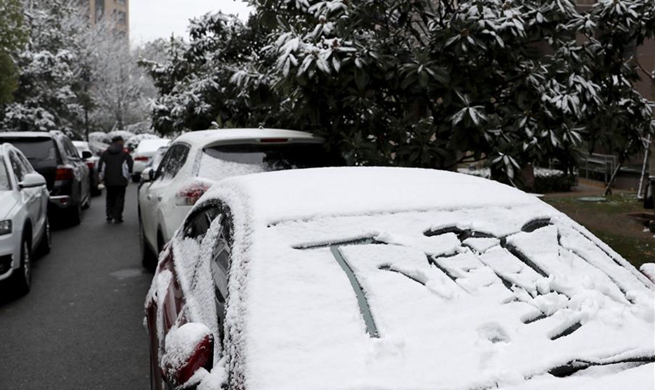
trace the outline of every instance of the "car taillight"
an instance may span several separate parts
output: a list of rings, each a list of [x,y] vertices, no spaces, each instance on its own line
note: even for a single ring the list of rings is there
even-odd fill
[[[191,184],[184,187],[177,193],[176,198],[176,205],[181,206],[193,206],[198,200],[207,190],[210,186],[204,183],[197,182]]]
[[[61,167],[57,167],[56,171],[55,178],[56,181],[60,181],[73,180],[74,178],[74,172],[72,168],[68,167],[64,167],[60,166]]]
[[[95,165],[94,162],[90,161],[87,161],[86,164],[89,169],[93,169]]]
[[[134,161],[139,161],[146,162],[150,159],[148,157],[144,156],[136,156],[134,159]]]

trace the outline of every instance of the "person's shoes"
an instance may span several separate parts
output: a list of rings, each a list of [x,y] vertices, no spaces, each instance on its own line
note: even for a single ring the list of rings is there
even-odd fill
[[[117,219],[113,222],[116,223],[122,223],[124,222],[122,218],[118,219]]]
[[[113,221],[114,220],[110,217],[107,217],[106,220],[107,223],[112,223]]]

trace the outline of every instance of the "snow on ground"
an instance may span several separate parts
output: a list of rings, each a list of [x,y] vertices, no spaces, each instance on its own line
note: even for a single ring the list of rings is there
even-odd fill
[[[545,373],[575,359],[600,362],[619,356],[623,360],[654,356],[654,285],[618,255],[564,215],[533,197],[498,183],[452,173],[421,170],[370,168],[340,168],[267,173],[227,179],[213,187],[200,201],[218,197],[228,204],[235,219],[226,325],[233,384],[244,382],[248,390],[354,389],[463,390],[494,387],[508,388],[612,388],[619,376],[634,389],[648,389],[645,372],[650,365],[611,366],[616,370],[594,367],[565,378],[555,378]],[[203,258],[203,244],[176,241],[176,258]],[[202,312],[214,303],[206,292],[190,303],[195,318],[212,321]],[[192,288],[193,280],[210,285],[209,273],[198,268],[177,270]],[[203,379],[202,388],[218,388],[225,377],[223,365]],[[177,263],[182,269],[191,263]],[[358,300],[358,287],[364,295]]]

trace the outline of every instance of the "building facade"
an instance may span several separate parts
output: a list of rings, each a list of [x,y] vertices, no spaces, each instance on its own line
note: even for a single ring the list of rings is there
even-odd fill
[[[86,0],[89,8],[92,23],[96,23],[101,20],[108,17],[116,21],[116,27],[117,31],[129,39],[129,0]]]

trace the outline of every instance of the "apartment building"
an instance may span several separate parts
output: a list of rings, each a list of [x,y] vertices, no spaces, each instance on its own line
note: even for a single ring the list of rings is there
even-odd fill
[[[85,0],[89,8],[92,23],[95,23],[107,17],[113,18],[116,22],[116,29],[127,38],[129,39],[129,0]]]

